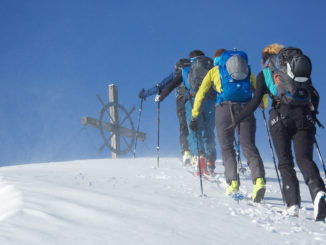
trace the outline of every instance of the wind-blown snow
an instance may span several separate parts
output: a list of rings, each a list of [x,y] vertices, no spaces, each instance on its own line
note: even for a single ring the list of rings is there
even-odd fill
[[[161,159],[159,169],[155,168],[157,159],[141,158],[143,159],[123,159],[83,160],[66,162],[20,165],[0,168],[0,245],[15,245],[30,244],[34,245],[57,244],[81,245],[88,244],[191,244],[278,244],[326,244],[326,223],[313,222],[313,208],[307,188],[299,174],[302,196],[302,207],[299,218],[287,217],[279,212],[283,206],[275,171],[273,164],[266,163],[267,181],[267,190],[264,204],[256,207],[246,200],[242,200],[239,204],[225,196],[225,186],[221,162],[216,165],[220,180],[218,184],[204,181],[204,192],[208,197],[199,197],[200,193],[199,178],[192,177],[181,165],[177,158]],[[252,185],[249,170],[241,178],[241,190],[250,197]]]

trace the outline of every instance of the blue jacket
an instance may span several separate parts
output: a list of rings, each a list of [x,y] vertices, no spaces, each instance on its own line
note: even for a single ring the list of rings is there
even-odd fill
[[[159,83],[154,87],[150,89],[144,91],[142,95],[144,99],[149,96],[155,95],[159,93],[159,91],[161,91],[173,80],[175,76],[175,72],[172,72]]]

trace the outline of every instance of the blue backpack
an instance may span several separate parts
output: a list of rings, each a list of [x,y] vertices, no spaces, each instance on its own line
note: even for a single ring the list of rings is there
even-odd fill
[[[188,91],[189,89],[190,91],[190,87],[188,81],[189,66],[186,66],[188,67],[184,67],[182,70],[182,72],[183,82],[184,84]]]
[[[248,58],[246,53],[242,51],[232,50],[223,52],[218,66],[220,74],[221,86],[221,93],[218,99],[219,104],[224,101],[241,102],[248,102],[252,97],[251,85],[250,80],[250,73],[251,75],[250,67],[248,64]]]

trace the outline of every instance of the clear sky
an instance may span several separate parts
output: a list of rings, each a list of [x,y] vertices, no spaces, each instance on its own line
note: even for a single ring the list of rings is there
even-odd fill
[[[92,128],[82,130],[81,118],[86,115],[98,118],[102,107],[96,97],[97,93],[107,102],[107,86],[112,83],[118,85],[120,102],[128,111],[133,106],[139,107],[138,91],[142,88],[148,89],[160,81],[172,71],[175,63],[181,57],[187,57],[189,52],[194,49],[200,49],[210,56],[219,48],[246,50],[254,75],[260,71],[261,50],[267,45],[276,42],[301,48],[312,59],[313,69],[312,79],[321,96],[319,119],[326,124],[325,97],[325,62],[326,52],[324,47],[326,42],[325,16],[326,4],[324,0],[306,1],[301,0],[295,1],[280,0],[272,1],[227,1],[205,0],[201,1],[185,0],[141,0],[137,1],[63,0],[54,1],[42,0],[0,0],[0,76],[1,88],[0,93],[1,109],[0,132],[0,165],[34,162],[110,157],[108,150],[98,154],[98,148],[104,143],[98,130]],[[179,156],[179,137],[174,92],[161,105],[161,156]],[[145,144],[139,142],[137,150],[138,155],[147,156],[155,156],[156,136],[156,106],[152,97],[144,102],[140,129],[148,135]],[[261,113],[257,111],[257,144],[263,156],[270,159],[270,152]],[[322,152],[326,155],[325,131],[318,129],[318,139]],[[133,115],[135,125],[137,120],[137,110]]]

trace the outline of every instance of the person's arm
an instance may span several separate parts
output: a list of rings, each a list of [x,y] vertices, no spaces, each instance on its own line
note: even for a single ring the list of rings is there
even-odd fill
[[[261,101],[263,97],[268,91],[263,73],[264,72],[260,72],[257,77],[256,82],[256,87],[254,95],[250,102],[242,109],[241,113],[237,116],[235,116],[235,122],[234,122],[236,125],[242,121],[247,117],[251,115],[257,108],[261,102]]]
[[[317,114],[318,114],[318,110],[320,97],[318,92],[313,86],[312,84],[311,87],[311,92],[312,90],[311,97],[311,103],[313,104],[314,110],[316,113]]]
[[[163,101],[177,86],[181,84],[183,80],[182,75],[182,71],[177,71],[175,74],[174,78],[160,91],[160,96],[159,101]]]
[[[197,93],[196,94],[194,103],[192,111],[192,116],[193,118],[197,118],[199,114],[200,110],[200,108],[207,93],[212,86],[213,84],[214,75],[219,77],[219,73],[217,74],[215,74],[219,71],[213,68],[207,73],[203,80]]]
[[[262,101],[261,101],[259,106],[261,110],[265,110],[268,106],[268,96],[269,95],[265,94],[262,99]],[[256,80],[257,80],[255,76],[251,72],[250,81],[252,86],[252,90],[254,94],[256,90]]]
[[[315,86],[311,85],[311,102],[313,106],[313,108],[310,108],[312,113],[312,117],[319,127],[324,128],[324,125],[318,120],[317,116],[319,113],[318,109],[319,105],[319,101],[320,97],[318,91],[313,87]]]
[[[159,83],[152,88],[147,90],[144,90],[144,89],[140,92],[139,97],[142,98],[146,99],[148,97],[154,95],[158,93],[158,89],[162,90],[163,89],[172,81],[175,76],[175,74],[176,73],[172,72]]]

